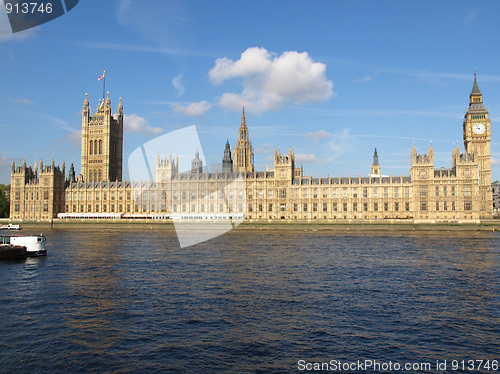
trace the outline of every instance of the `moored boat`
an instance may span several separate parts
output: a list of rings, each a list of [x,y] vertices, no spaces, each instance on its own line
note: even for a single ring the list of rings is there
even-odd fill
[[[4,225],[0,226],[0,230],[21,230],[21,225],[17,224],[18,225],[11,224],[7,224],[9,225]]]
[[[26,247],[26,253],[27,257],[32,257],[43,256],[47,255],[47,251],[44,246],[45,246],[46,239],[44,235],[40,234],[41,235],[0,235],[0,244],[8,245],[21,246]]]

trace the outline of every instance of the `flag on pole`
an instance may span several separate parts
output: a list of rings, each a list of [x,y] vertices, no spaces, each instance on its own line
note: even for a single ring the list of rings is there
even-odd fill
[[[103,72],[103,74],[98,78],[98,82],[99,81],[105,77],[105,72]]]

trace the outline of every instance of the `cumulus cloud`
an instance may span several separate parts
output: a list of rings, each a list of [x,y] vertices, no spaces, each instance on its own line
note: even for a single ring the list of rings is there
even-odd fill
[[[273,110],[277,110],[292,102],[298,103],[317,102],[325,101],[334,95],[333,88],[333,82],[326,78],[326,65],[312,60],[307,52],[288,51],[279,56],[262,48],[255,47],[248,49],[242,53],[239,60],[234,61],[225,57],[217,59],[214,66],[209,72],[209,78],[216,85],[230,79],[242,79],[243,89],[241,93],[227,92],[220,97],[219,104],[225,107],[235,110],[240,110],[243,105],[251,111],[258,112]]]
[[[183,75],[181,74],[172,79],[172,84],[175,89],[176,89],[178,96],[182,96],[184,94],[185,90],[184,85],[183,87],[182,81]]]
[[[494,166],[500,166],[500,159],[492,158],[491,159],[491,165]]]
[[[145,135],[156,135],[162,133],[163,129],[159,127],[151,127],[146,119],[139,116],[135,114],[129,115],[124,115],[124,132],[131,133],[137,133]]]
[[[202,101],[200,102],[194,102],[187,105],[183,105],[179,103],[172,104],[174,111],[178,114],[189,116],[201,116],[205,114],[212,106],[206,101]]]
[[[313,154],[297,154],[296,153],[295,158],[296,163],[300,164],[301,163],[309,163],[318,161],[318,158]]]

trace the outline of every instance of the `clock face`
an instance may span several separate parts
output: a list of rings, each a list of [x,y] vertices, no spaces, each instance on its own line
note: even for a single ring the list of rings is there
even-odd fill
[[[485,133],[485,129],[486,129],[484,124],[480,123],[477,123],[473,125],[472,129],[473,133],[477,135],[481,135],[481,134]]]

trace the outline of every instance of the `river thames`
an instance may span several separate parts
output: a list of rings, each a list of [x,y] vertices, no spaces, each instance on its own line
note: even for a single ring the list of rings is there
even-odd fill
[[[490,364],[500,359],[500,232],[473,232],[345,233],[322,231],[259,231],[235,230],[204,243],[181,249],[173,231],[110,229],[46,229],[48,256],[20,262],[0,262],[0,372],[158,373],[290,373],[313,372],[314,363],[335,372],[331,364],[375,360],[381,364],[430,363],[431,367],[412,368],[411,372],[500,372],[474,363],[474,370],[467,370],[467,360],[489,360]],[[346,372],[397,372],[389,369],[352,368]],[[451,365],[463,361],[466,370],[453,370]],[[437,361],[447,365],[438,370]]]

